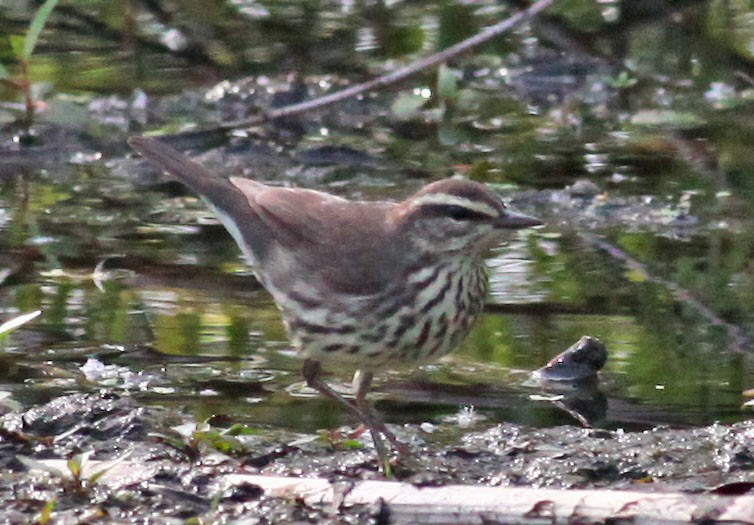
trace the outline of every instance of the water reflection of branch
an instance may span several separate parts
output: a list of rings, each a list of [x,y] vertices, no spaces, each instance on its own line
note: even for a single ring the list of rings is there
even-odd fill
[[[497,303],[489,302],[485,304],[485,312],[491,312],[509,315],[533,315],[537,316],[573,314],[580,315],[602,315],[604,312],[596,310],[588,305],[584,305],[549,301],[544,302],[528,303]]]
[[[311,100],[275,109],[249,119],[225,123],[209,130],[228,130],[236,128],[257,125],[267,121],[299,114],[321,108],[373,90],[398,83],[417,73],[442,63],[454,57],[464,53],[520,25],[524,22],[550,6],[555,0],[539,0],[528,8],[515,14],[504,20],[487,28],[471,37],[439,52],[415,61],[399,70],[327,95]]]
[[[722,328],[728,337],[733,350],[740,352],[751,352],[753,340],[748,333],[741,327],[728,322],[724,320],[685,289],[674,282],[657,276],[650,273],[646,266],[612,244],[593,236],[581,233],[582,237],[589,243],[612,257],[621,261],[630,269],[639,273],[647,279],[668,289],[675,299],[690,306],[695,310],[712,325]]]

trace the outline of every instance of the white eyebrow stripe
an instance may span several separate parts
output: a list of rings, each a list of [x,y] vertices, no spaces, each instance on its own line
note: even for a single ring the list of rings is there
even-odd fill
[[[499,215],[498,210],[487,204],[478,200],[473,200],[451,194],[431,193],[419,197],[413,200],[413,207],[419,207],[425,205],[447,205],[459,206],[481,214],[487,215],[493,218]]]

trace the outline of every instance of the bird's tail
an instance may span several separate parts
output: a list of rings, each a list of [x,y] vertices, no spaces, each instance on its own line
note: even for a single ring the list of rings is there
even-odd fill
[[[253,267],[266,250],[269,239],[264,225],[250,206],[242,191],[228,180],[215,175],[183,154],[162,142],[154,139],[140,136],[133,136],[128,139],[129,145],[148,160],[177,178],[206,201],[238,244]]]
[[[221,188],[226,192],[229,184],[226,180],[219,179],[206,169],[166,144],[155,139],[141,136],[132,136],[127,140],[130,146],[148,160],[180,180],[197,193],[208,198],[214,202],[213,195]]]

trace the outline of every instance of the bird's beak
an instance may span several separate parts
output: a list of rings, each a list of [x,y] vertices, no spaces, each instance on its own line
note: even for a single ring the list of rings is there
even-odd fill
[[[542,221],[536,218],[522,214],[506,211],[506,213],[498,219],[496,220],[495,225],[497,228],[506,229],[521,229],[535,226],[542,225]]]

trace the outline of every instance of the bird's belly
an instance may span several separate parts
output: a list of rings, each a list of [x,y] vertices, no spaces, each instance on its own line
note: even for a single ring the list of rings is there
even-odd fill
[[[401,362],[424,362],[439,358],[456,348],[469,332],[482,309],[487,289],[486,273],[483,266],[459,270],[449,265],[445,270],[438,272],[430,282],[417,282],[417,286],[391,290],[390,294],[341,302],[336,307],[324,305],[326,300],[308,309],[295,308],[297,315],[291,315],[294,309],[282,307],[291,341],[305,357],[332,364],[342,363],[366,369],[378,368]]]

